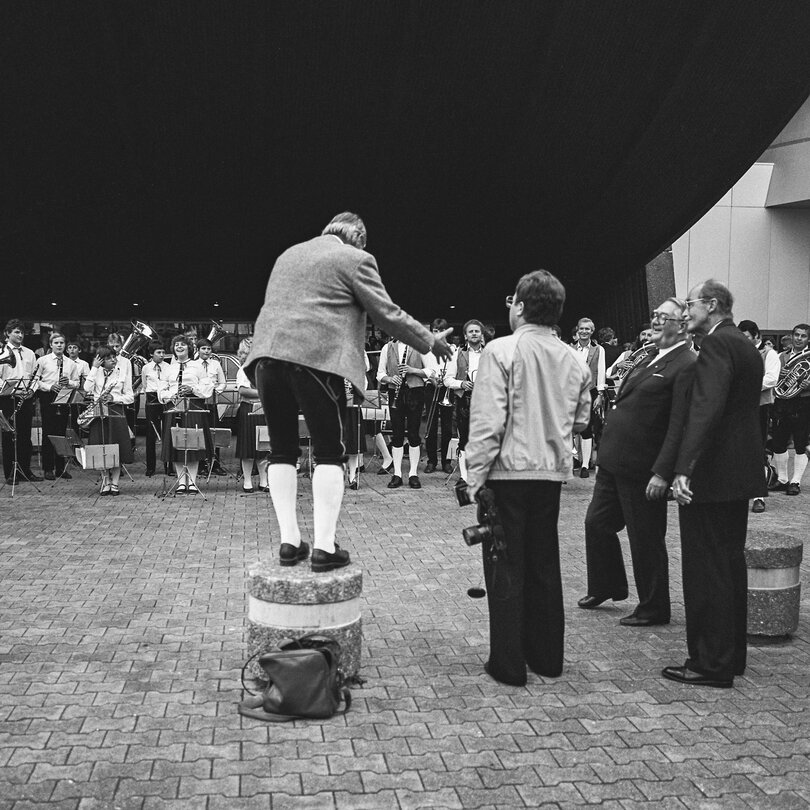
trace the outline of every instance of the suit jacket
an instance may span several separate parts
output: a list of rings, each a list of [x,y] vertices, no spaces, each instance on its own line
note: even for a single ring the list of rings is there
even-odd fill
[[[359,392],[365,390],[364,342],[367,313],[378,327],[424,353],[433,348],[433,334],[394,303],[383,285],[373,255],[341,242],[336,236],[324,235],[291,247],[278,258],[270,275],[264,303],[256,322],[252,350],[246,360],[245,369],[250,381],[255,382],[255,362],[261,358],[267,357],[296,363],[348,379]]]
[[[646,482],[654,472],[669,482],[674,476],[674,468],[682,433],[686,406],[697,357],[686,342],[671,350],[659,361],[656,357],[647,365],[634,369],[622,383],[613,409],[608,413],[599,449],[599,464],[615,475]]]
[[[759,496],[763,487],[763,445],[759,423],[759,401],[763,375],[763,361],[755,347],[735,326],[731,319],[726,319],[703,339],[695,369],[695,377],[690,396],[683,436],[674,472],[690,477],[694,502],[724,502],[747,499]]]

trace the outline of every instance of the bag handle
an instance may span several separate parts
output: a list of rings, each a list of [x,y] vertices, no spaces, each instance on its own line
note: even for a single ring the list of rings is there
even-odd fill
[[[245,672],[250,663],[264,652],[259,650],[247,659],[241,670],[240,677],[242,688],[252,696],[258,695],[258,693],[251,690],[247,685],[245,681]]]

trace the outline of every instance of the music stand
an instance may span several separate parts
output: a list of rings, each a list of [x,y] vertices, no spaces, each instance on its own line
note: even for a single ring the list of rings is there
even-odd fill
[[[210,432],[214,448],[226,448],[230,447],[232,439],[231,429],[225,428],[210,428]],[[233,473],[221,463],[221,459],[215,456],[216,462],[230,477],[233,477]],[[213,472],[214,463],[209,464],[208,474],[205,482],[208,483]]]
[[[76,458],[75,451],[75,445],[67,438],[63,436],[53,435],[48,435],[45,439],[50,441],[54,449],[56,455],[64,460],[64,468],[56,480],[61,479],[67,471],[68,467],[69,461]]]
[[[28,477],[23,470],[18,460],[17,429],[17,413],[25,398],[16,396],[11,421],[4,417],[5,425],[0,424],[0,431],[12,433],[13,455],[12,470],[11,497],[14,497],[17,479],[18,475],[34,486],[35,490],[41,495],[41,490]],[[6,381],[0,390],[0,396],[14,396],[21,393],[26,394],[32,390],[34,381],[34,374],[30,377]],[[8,485],[5,481],[0,489],[4,489]]]
[[[192,482],[189,468],[187,464],[189,451],[198,451],[205,448],[205,433],[202,427],[189,427],[175,426],[170,428],[171,432],[173,450],[183,450],[183,466],[171,488],[163,494],[163,499],[173,493],[176,498],[176,491],[185,478],[187,487],[193,483],[196,487],[196,482]],[[180,411],[187,413],[208,413],[197,409],[185,408]],[[204,493],[200,490],[199,494],[206,500]]]

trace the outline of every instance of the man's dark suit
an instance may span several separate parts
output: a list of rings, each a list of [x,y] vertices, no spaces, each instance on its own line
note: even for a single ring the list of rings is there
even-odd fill
[[[681,445],[675,467],[676,474],[689,477],[693,502],[679,508],[682,549],[683,581],[688,651],[687,669],[725,682],[744,672],[746,660],[747,576],[744,554],[749,500],[761,491],[763,446],[759,426],[759,401],[764,363],[759,353],[729,319],[725,319],[703,340],[698,358]]]
[[[671,482],[681,436],[685,407],[694,369],[696,357],[687,343],[681,343],[663,356],[633,370],[623,382],[614,407],[608,414],[599,453],[599,470],[585,522],[588,583],[588,594],[597,597],[619,597],[627,592],[627,582],[618,532],[627,527],[639,604],[634,613],[638,618],[664,622],[670,619],[668,560],[665,539],[667,515],[667,500],[648,501],[645,495],[646,487],[653,473]]]

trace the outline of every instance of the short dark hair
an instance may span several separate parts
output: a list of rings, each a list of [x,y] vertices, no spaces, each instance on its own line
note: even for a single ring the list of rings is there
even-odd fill
[[[338,236],[343,242],[359,249],[364,250],[367,242],[367,233],[365,225],[363,221],[358,215],[351,212],[342,212],[334,217],[322,231],[322,235],[332,234]]]
[[[462,330],[462,335],[465,335],[467,328],[471,325],[477,325],[481,329],[482,335],[485,331],[483,323],[477,319],[471,319],[464,323]]]
[[[616,335],[614,330],[610,327],[603,327],[598,331],[597,335],[597,339],[599,343],[607,343],[613,339]]]
[[[96,356],[102,361],[108,357],[114,357],[115,353],[110,347],[106,346],[102,346],[97,349]]]
[[[443,318],[437,318],[432,321],[430,328],[433,329],[444,330],[448,328],[448,321]]]
[[[708,299],[716,298],[719,314],[728,315],[732,313],[734,298],[727,286],[715,279],[709,279],[700,286],[701,294],[701,298]]]
[[[738,329],[742,332],[746,332],[756,337],[759,337],[760,333],[758,325],[754,321],[750,320],[741,320],[738,325]]]
[[[651,323],[647,322],[641,324],[640,328],[638,330],[638,334],[639,334],[643,331],[649,330],[651,327]]]
[[[170,350],[172,354],[174,354],[175,346],[181,343],[186,346],[190,346],[189,340],[183,333],[172,338],[170,346]]]
[[[24,325],[22,321],[18,319],[11,319],[6,323],[5,328],[5,334],[8,335],[12,330],[19,329],[24,332],[25,330]]]
[[[157,350],[164,350],[164,346],[162,342],[158,341],[153,341],[149,343],[148,349],[150,358]]]
[[[207,347],[213,347],[211,341],[206,338],[203,338],[196,341],[197,348]]]
[[[515,292],[515,302],[523,302],[523,319],[529,323],[551,326],[559,322],[562,312],[566,295],[564,286],[556,277],[547,271],[540,269],[524,275],[519,279]]]
[[[804,330],[805,331],[810,332],[810,326],[806,323],[802,323],[795,325],[791,331],[794,332],[798,329]]]

